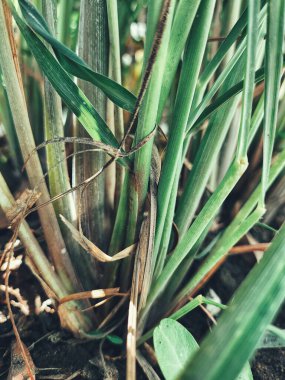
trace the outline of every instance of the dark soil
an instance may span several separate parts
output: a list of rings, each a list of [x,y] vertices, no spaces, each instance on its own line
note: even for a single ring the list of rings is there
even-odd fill
[[[39,284],[24,263],[19,269],[11,274],[10,283],[13,287],[21,289],[21,295],[30,302],[31,315],[26,317],[21,314],[18,309],[14,308],[15,318],[22,340],[29,349],[36,368],[38,379],[108,379],[125,379],[125,368],[124,345],[118,347],[106,340],[101,344],[97,341],[84,341],[76,340],[66,332],[60,330],[59,322],[56,315],[44,313],[35,316],[33,306],[36,295],[40,295],[42,300],[47,299]],[[230,256],[215,275],[201,292],[205,295],[209,288],[214,289],[223,303],[227,303],[255,263],[255,257],[251,254]],[[285,349],[272,348],[258,350],[251,363],[254,380],[278,380],[285,379]],[[0,367],[0,380],[7,379],[9,369],[11,362],[10,348],[14,337],[10,321],[0,325],[1,330],[0,343]],[[212,329],[212,323],[201,309],[196,309],[181,321],[199,342]],[[273,324],[285,329],[285,307],[284,306]],[[5,303],[0,303],[1,312],[7,314]],[[138,367],[139,374],[138,379],[146,378]],[[146,354],[146,358],[151,362],[151,357]]]

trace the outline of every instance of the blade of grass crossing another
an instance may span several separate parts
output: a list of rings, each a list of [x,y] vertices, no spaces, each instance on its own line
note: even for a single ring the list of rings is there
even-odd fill
[[[64,69],[60,66],[56,60],[32,30],[28,28],[24,22],[22,21],[14,7],[12,7],[12,13],[20,29],[40,67],[62,99],[68,107],[73,112],[92,138],[101,141],[114,147],[118,147],[119,144],[114,136],[98,113],[87,98],[71,79]],[[122,164],[129,165],[129,160],[119,159],[118,162]]]
[[[245,158],[240,160],[235,160],[226,174],[224,178],[197,217],[191,227],[180,241],[176,247],[160,275],[154,283],[151,290],[145,307],[142,312],[143,317],[148,312],[156,300],[166,287],[175,272],[183,260],[199,238],[207,225],[208,221],[212,219],[216,214],[226,198],[232,190],[248,166],[248,162]]]
[[[193,164],[193,168],[189,175],[183,194],[178,205],[175,220],[181,235],[183,236],[189,227],[191,223],[203,193],[214,164],[225,138],[237,106],[240,99],[236,98],[223,105],[217,114],[211,119]],[[241,122],[240,131],[238,159],[244,157],[246,153],[248,134],[252,105],[253,88],[255,75],[254,71],[258,34],[258,19],[259,1],[251,1],[248,14],[249,20],[248,25],[249,37],[247,42],[246,59],[246,63],[244,63],[245,57],[245,52],[235,64],[231,75],[222,87],[222,95],[229,90],[238,80],[243,74],[245,69],[246,76],[244,83],[243,107],[244,117]],[[231,60],[235,61],[235,57]]]
[[[241,125],[239,131],[239,135],[237,151],[237,157],[244,157],[247,153],[247,142],[248,138],[251,119],[252,105],[254,85],[255,73],[255,69],[256,55],[258,43],[258,17],[260,5],[260,0],[253,0],[248,3],[248,18],[247,39],[247,43],[246,56],[247,54],[245,73],[244,86],[243,91],[242,104]]]
[[[166,60],[166,65],[164,75],[164,79],[162,85],[161,96],[159,101],[159,105],[157,121],[159,124],[163,110],[166,101],[177,70],[178,65],[190,31],[192,27],[199,6],[202,0],[192,0],[190,3],[189,0],[180,0],[177,5],[173,22],[171,29],[171,37],[169,43]]]
[[[201,2],[199,10],[199,16],[195,22],[189,36],[184,54],[182,68],[176,98],[174,109],[173,124],[171,128],[158,188],[158,214],[155,243],[154,260],[154,264],[157,256],[157,262],[155,272],[155,277],[161,272],[167,251],[160,252],[158,257],[159,247],[164,233],[171,228],[173,215],[167,216],[171,223],[165,228],[165,220],[171,196],[176,196],[177,189],[179,178],[176,174],[177,167],[181,161],[181,157],[183,145],[184,135],[198,77],[204,54],[213,14],[215,7],[215,1],[211,0],[205,0]],[[175,176],[177,180],[174,185]],[[174,207],[171,213],[174,214]]]
[[[29,26],[49,43],[50,43],[59,61],[66,71],[79,78],[90,82],[100,89],[117,105],[131,112],[134,110],[136,99],[134,95],[125,88],[116,82],[104,75],[93,71],[90,66],[79,57],[71,50],[60,42],[51,34],[46,22],[33,5],[28,0],[18,0],[24,17]]]
[[[216,114],[211,117],[206,131],[202,139],[197,153],[194,160],[192,169],[187,178],[181,198],[179,199],[175,215],[175,222],[177,225],[181,236],[183,237],[188,229],[192,221],[202,196],[204,192],[210,175],[215,164],[215,161],[223,143],[238,104],[240,100],[240,96],[232,99],[221,107]],[[222,93],[227,91],[228,86],[230,87],[236,83],[243,74],[245,61],[244,53],[236,64],[228,80],[221,89]]]
[[[283,225],[259,264],[255,266],[236,293],[229,307],[223,314],[213,332],[207,336],[203,342],[199,351],[192,359],[179,377],[179,379],[192,379],[217,380],[221,379],[234,380],[238,375],[245,364],[251,357],[268,324],[270,324],[280,307],[284,299],[285,279],[285,225]]]
[[[213,249],[210,255],[199,268],[197,272],[179,293],[173,301],[173,305],[175,305],[179,302],[186,296],[192,293],[198,285],[218,262],[228,253],[229,249],[241,239],[243,235],[254,226],[265,210],[257,206],[262,192],[262,184],[260,183],[244,205],[240,210],[234,219],[224,232],[222,236]],[[281,173],[285,166],[285,149],[282,152],[278,154],[273,163],[270,172],[269,180],[267,184],[267,190],[271,186]]]

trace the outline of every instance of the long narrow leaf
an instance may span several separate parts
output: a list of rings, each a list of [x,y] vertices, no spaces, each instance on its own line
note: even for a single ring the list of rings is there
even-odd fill
[[[213,380],[224,379],[231,380],[235,379],[247,361],[252,355],[267,326],[272,320],[276,314],[284,299],[285,279],[285,223],[277,234],[270,247],[259,264],[251,272],[235,295],[231,305],[224,313],[220,319],[218,325],[214,330],[203,342],[199,351],[188,364],[183,373],[179,378],[196,380],[200,379],[207,380]]]
[[[284,0],[269,0],[266,47],[265,68],[265,81],[264,126],[263,168],[262,179],[262,185],[263,189],[261,202],[264,202],[265,195],[269,174],[271,158],[272,154],[276,127],[279,95],[279,90],[282,62],[282,49],[284,38],[285,10],[285,4]]]
[[[68,107],[72,110],[86,130],[93,139],[101,141],[114,147],[118,147],[119,145],[115,137],[87,98],[71,79],[64,69],[60,66],[56,60],[32,30],[23,22],[14,8],[12,8],[12,12],[15,19],[32,52],[36,59],[40,67],[51,83]],[[128,162],[123,158],[125,164]]]
[[[136,99],[134,95],[125,88],[116,82],[101,74],[95,72],[79,57],[71,50],[60,42],[52,35],[46,22],[33,5],[28,0],[18,0],[24,17],[29,26],[49,43],[50,43],[59,61],[66,71],[79,78],[90,82],[99,88],[117,105],[131,112],[134,110]]]

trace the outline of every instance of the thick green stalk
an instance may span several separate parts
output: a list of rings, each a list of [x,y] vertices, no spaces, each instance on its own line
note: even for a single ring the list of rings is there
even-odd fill
[[[170,36],[171,27],[175,4],[175,0],[171,0],[169,4],[169,9],[165,27],[161,42],[152,71],[150,82],[144,98],[139,117],[135,137],[135,143],[137,143],[150,133],[153,129],[155,127],[162,84],[163,82],[163,75],[166,62],[167,52]],[[141,212],[146,197],[149,180],[151,161],[153,138],[135,154],[134,163],[135,181],[137,189],[133,189],[138,195],[138,208]],[[152,17],[153,9],[157,7],[156,1],[151,1],[148,10],[150,17]],[[151,43],[152,45],[151,33],[149,33],[150,38],[147,38],[146,49]],[[153,26],[156,22],[147,23]],[[148,57],[148,50],[146,50],[146,57]]]
[[[107,9],[105,1],[101,0],[95,2],[91,0],[82,0],[80,10],[79,34],[78,49],[79,56],[96,72],[107,75],[108,71],[108,40]],[[104,217],[104,202],[105,180],[103,172],[86,190],[82,199],[82,213],[81,218],[83,231],[86,236],[97,244],[101,248],[106,245],[104,232],[105,228]],[[102,152],[87,152],[75,158],[75,184],[78,184],[91,176],[99,170],[105,164],[105,154]],[[106,97],[101,91],[90,83],[80,80],[78,82],[79,86],[95,107],[101,117],[105,120],[106,114]],[[76,136],[81,137],[88,137],[83,127],[78,123],[76,132]],[[89,265],[95,265],[94,260],[90,257]],[[75,202],[79,202],[78,198]]]
[[[204,54],[211,23],[216,1],[210,0],[203,0],[200,6],[199,13],[199,18],[195,21],[191,32],[188,39],[184,54],[182,69],[178,87],[174,109],[173,124],[171,127],[165,156],[158,188],[158,205],[157,226],[155,242],[154,263],[157,257],[156,276],[160,273],[163,266],[167,251],[166,249],[157,256],[162,238],[163,232],[169,231],[169,227],[172,223],[173,215],[169,217],[170,224],[164,229],[166,216],[171,195],[176,194],[179,179],[176,175],[178,163],[181,163],[181,157],[185,132],[197,81]],[[173,193],[173,186],[175,175],[177,179]],[[174,213],[174,207],[171,212]]]
[[[63,44],[68,45],[68,41],[70,36],[70,25],[72,10],[74,4],[74,0],[60,0],[58,8],[58,33],[59,39]],[[42,2],[44,3],[45,0]]]
[[[156,31],[159,19],[161,12],[163,6],[164,0],[157,0],[155,1],[151,0],[147,0],[147,6],[148,4],[147,13],[147,24],[146,39],[144,47],[144,55],[143,68],[143,72],[145,71],[150,54]]]
[[[246,53],[247,57],[245,71],[244,87],[243,91],[242,104],[241,123],[239,131],[239,139],[237,149],[237,153],[238,157],[243,156],[247,153],[247,143],[249,135],[250,124],[251,122],[252,104],[254,87],[255,69],[256,56],[258,40],[258,16],[260,5],[260,0],[254,0],[249,3],[247,37],[247,48]]]
[[[119,251],[123,243],[121,237],[125,236],[126,226],[129,219],[129,223],[132,227],[137,224],[137,209],[130,209],[133,200],[137,201],[137,189],[131,186],[132,180],[131,173],[127,173],[125,178],[121,196],[120,199],[110,246],[111,254]],[[160,90],[159,83],[156,78],[157,76],[161,83],[162,79],[160,73],[160,64],[164,65],[165,61],[162,56],[162,53],[159,53],[160,57],[160,62],[157,62],[157,56],[156,59],[156,63],[152,70],[152,76],[147,91],[144,96],[143,107],[149,109],[152,113],[145,114],[152,117],[151,121],[152,123],[148,128],[153,128],[155,124],[157,109],[157,98],[159,98]],[[156,1],[150,0],[149,5],[147,23],[147,34],[144,52],[144,64],[143,73],[147,65],[151,48],[154,38],[157,25],[162,7],[163,1],[161,0]],[[168,42],[169,36],[169,31],[167,31],[166,37],[164,32],[162,43],[159,48],[159,51],[163,50],[163,56],[164,55]],[[146,121],[143,120],[143,117],[140,117],[139,122],[140,126],[137,130],[141,129],[144,124],[147,126]],[[127,242],[133,242],[136,236],[131,236],[128,232],[126,239]],[[152,145],[152,140],[146,145],[151,145],[150,149],[146,146],[148,155],[151,155]],[[151,109],[152,103],[147,100],[150,96],[154,96],[155,101]],[[168,15],[167,29],[169,29],[171,24],[170,15]],[[128,208],[128,217],[126,214],[125,209]],[[170,9],[171,13],[173,13],[173,5]],[[150,167],[145,171],[149,173]],[[148,177],[144,181],[148,181],[149,175]],[[128,203],[128,196],[130,196],[130,199]],[[130,195],[128,194],[130,188]]]
[[[4,14],[3,5],[1,2],[0,9],[0,34],[2,37],[2,41],[0,45],[0,63],[6,88],[10,106],[18,139],[24,160],[28,158],[29,153],[35,148],[34,140],[29,119],[25,100],[20,83],[21,79],[17,74],[15,64],[12,53]],[[76,278],[65,247],[53,207],[50,203],[44,208],[39,209],[39,215],[48,248],[51,255],[57,272],[68,290],[73,290],[73,286],[76,282]],[[33,154],[26,166],[30,184],[33,188],[37,187],[41,194],[40,203],[49,201],[49,194],[45,182],[38,182],[43,178],[43,174],[38,155]]]
[[[47,164],[49,182],[49,186],[51,197],[64,192],[71,188],[69,178],[66,161],[65,144],[51,144],[46,146]],[[48,140],[64,136],[62,116],[62,104],[60,98],[46,77],[44,77],[44,112],[45,134],[45,139]],[[86,263],[82,260],[81,255],[87,253],[80,252],[80,248],[73,238],[65,225],[59,221],[63,236],[75,268],[81,279],[86,278]],[[58,217],[61,214],[70,221],[76,221],[76,210],[73,195],[70,193],[54,203],[55,210]],[[54,0],[46,0],[42,2],[42,11],[52,33],[55,34],[55,15],[56,9]]]
[[[284,0],[269,0],[268,5],[267,31],[266,42],[265,69],[265,81],[264,126],[263,164],[262,181],[263,190],[260,201],[262,205],[265,200],[265,196],[271,161],[275,136],[277,118],[279,95],[279,90],[283,57],[282,55],[282,51],[284,39],[285,17],[285,4]]]
[[[236,293],[229,307],[223,314],[213,332],[209,334],[203,342],[199,351],[190,361],[178,379],[191,379],[196,380],[200,379],[211,380],[217,380],[222,379],[234,380],[240,372],[245,364],[251,357],[256,347],[268,324],[270,324],[284,300],[285,278],[285,226],[284,224],[276,235],[270,247],[259,264],[255,266]]]
[[[166,62],[167,49],[170,37],[170,33],[172,21],[176,0],[167,0],[164,5],[160,10],[162,15],[166,11],[165,16],[165,20],[159,21],[163,24],[158,25],[159,13],[157,13],[157,1],[151,0],[149,5],[148,12],[149,17],[147,26],[148,28],[146,43],[145,70],[148,64],[148,52],[150,52],[149,46],[153,43],[154,26],[163,33],[159,42],[158,49],[155,53],[154,59],[154,63],[151,70],[151,76],[145,93],[143,99],[139,114],[137,127],[135,135],[134,144],[138,143],[154,129],[156,122],[164,70]],[[153,138],[139,150],[135,153],[134,162],[134,173],[130,175],[129,181],[130,187],[128,225],[128,232],[126,238],[126,246],[133,243],[139,230],[141,215],[146,198],[150,174],[153,140]],[[131,259],[126,259],[123,264],[123,275],[122,280],[126,289],[129,278],[129,271],[131,264]]]

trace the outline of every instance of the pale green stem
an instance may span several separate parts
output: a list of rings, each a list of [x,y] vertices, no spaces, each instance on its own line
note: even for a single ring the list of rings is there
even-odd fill
[[[71,13],[74,4],[74,0],[60,0],[58,8],[58,16],[59,14],[58,21],[58,33],[59,39],[63,44],[67,44],[68,38],[69,38],[70,30]],[[46,0],[43,0],[43,4],[44,2]]]
[[[162,241],[163,232],[169,231],[169,226],[164,230],[165,220],[167,213],[173,185],[175,177],[177,178],[174,188],[174,192],[177,191],[179,177],[176,176],[177,170],[177,166],[181,161],[181,157],[185,132],[197,81],[206,45],[215,5],[215,1],[211,0],[204,0],[201,5],[198,20],[194,23],[192,32],[191,32],[185,49],[182,70],[179,83],[174,110],[173,123],[171,127],[165,156],[158,188],[158,206],[157,225],[154,254],[154,264],[158,259],[155,275],[159,275],[163,266],[167,251],[165,250],[158,255],[159,247]],[[172,224],[173,214],[168,218]],[[199,46],[199,49],[195,49],[194,46]],[[174,214],[174,206],[172,211]]]
[[[51,144],[46,146],[48,176],[49,180],[49,186],[51,197],[64,192],[71,188],[69,178],[67,167],[65,149],[65,144]],[[45,139],[48,140],[64,136],[62,113],[62,104],[60,98],[46,77],[44,77],[44,111],[45,133]],[[81,259],[80,248],[71,235],[70,232],[62,222],[58,222],[60,223],[64,239],[73,262],[73,264],[82,279],[86,273],[83,263]],[[76,210],[73,195],[70,193],[54,203],[57,217],[61,214],[71,222],[76,222]],[[53,35],[55,33],[55,15],[56,9],[54,0],[46,0],[42,2],[43,10],[43,14]]]
[[[268,4],[267,31],[265,61],[265,81],[264,126],[263,164],[262,173],[262,182],[263,190],[260,201],[261,205],[264,205],[267,185],[274,142],[276,129],[279,95],[279,89],[282,70],[282,65],[283,59],[282,50],[284,43],[285,15],[285,4],[284,0],[270,0]]]

